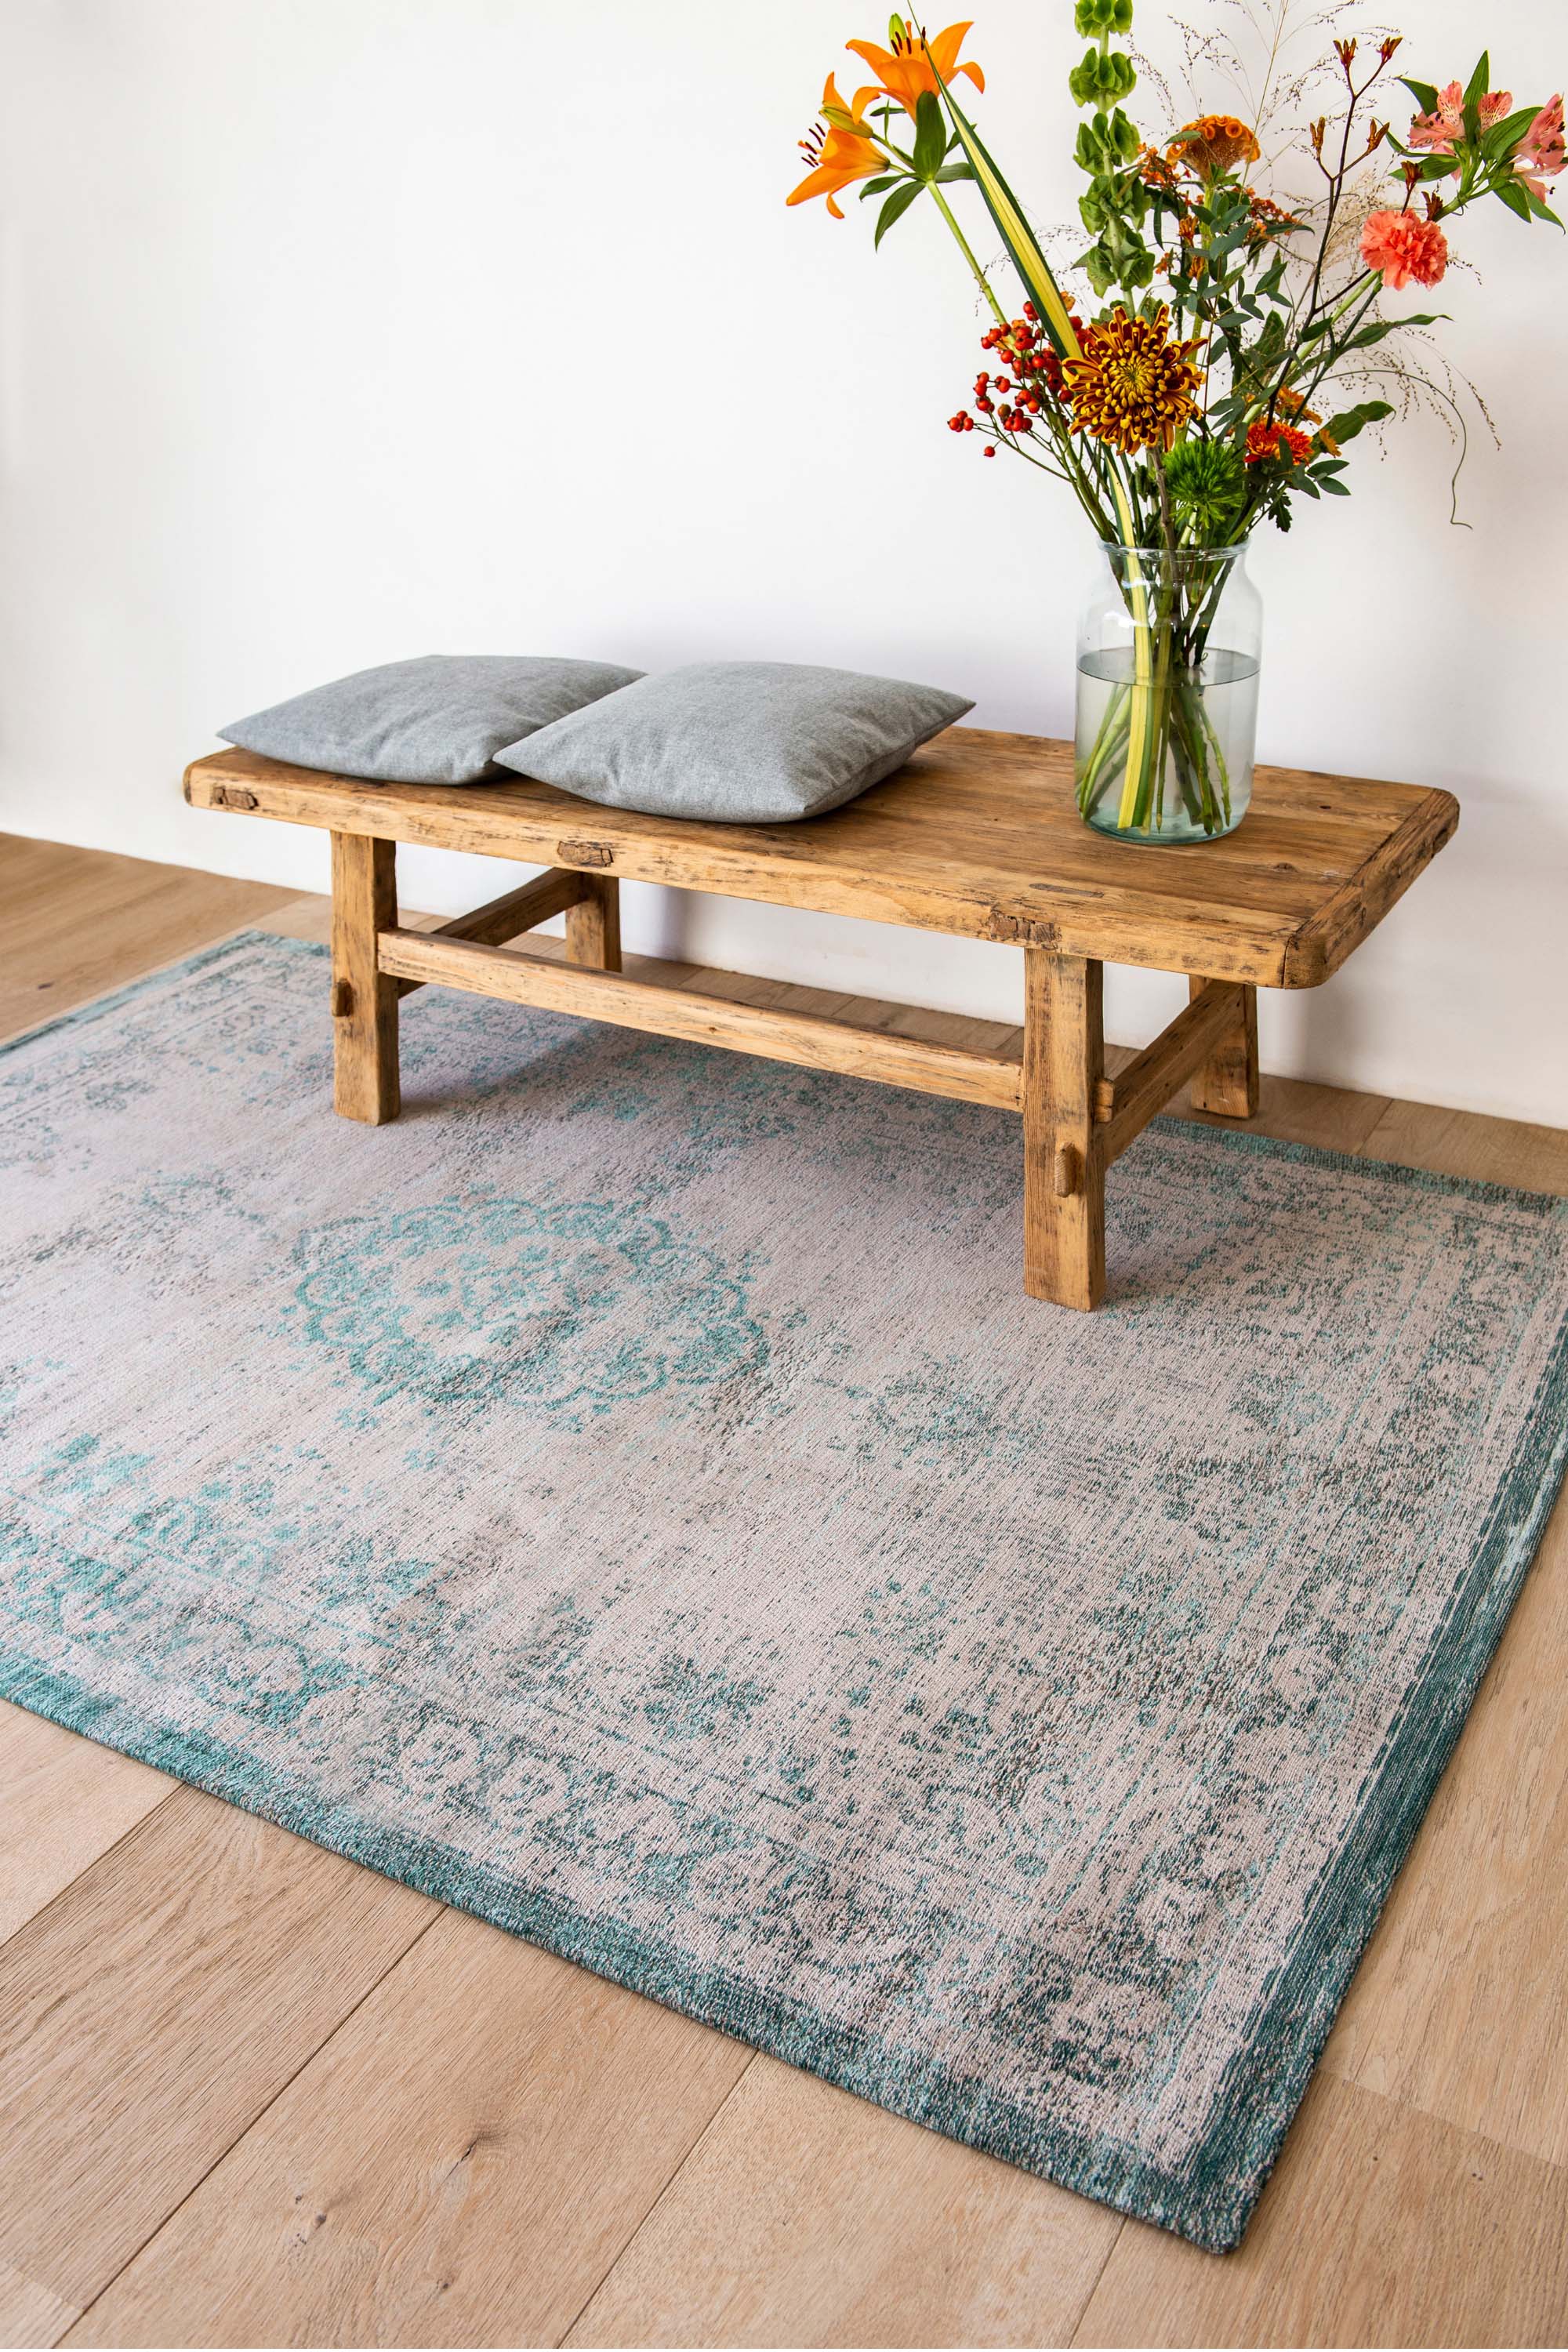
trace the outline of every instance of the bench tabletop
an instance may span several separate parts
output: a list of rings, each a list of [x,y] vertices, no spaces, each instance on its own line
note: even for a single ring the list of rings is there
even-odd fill
[[[1260,766],[1248,814],[1236,833],[1215,844],[1153,847],[1108,839],[1084,825],[1074,806],[1070,745],[1022,735],[954,727],[922,750],[897,774],[828,816],[768,827],[705,824],[608,809],[524,778],[463,787],[371,783],[228,751],[196,761],[185,773],[185,797],[195,806],[235,810],[348,833],[692,888],[975,938],[1030,944],[1065,954],[1279,987],[1315,986],[1339,967],[1457,828],[1458,803],[1445,791]]]

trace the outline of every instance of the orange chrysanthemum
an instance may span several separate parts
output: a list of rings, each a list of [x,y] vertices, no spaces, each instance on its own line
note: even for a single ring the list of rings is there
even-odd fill
[[[1444,276],[1448,260],[1446,236],[1436,222],[1411,215],[1382,210],[1371,215],[1363,227],[1360,246],[1361,256],[1369,269],[1382,272],[1384,287],[1398,291],[1413,279],[1426,287],[1436,286]]]
[[[1239,163],[1256,162],[1260,158],[1260,148],[1253,131],[1237,117],[1211,113],[1183,128],[1166,152],[1172,163],[1184,163],[1206,181],[1233,171]]]
[[[1274,457],[1293,465],[1304,465],[1311,456],[1311,436],[1277,420],[1271,424],[1262,417],[1248,426],[1246,447],[1246,464],[1252,466]]]
[[[1130,456],[1156,445],[1168,450],[1193,414],[1203,377],[1194,362],[1201,342],[1168,341],[1169,310],[1162,306],[1152,318],[1135,318],[1119,307],[1109,320],[1086,329],[1080,339],[1081,357],[1063,360],[1062,372],[1075,426]]]
[[[1288,386],[1277,394],[1277,406],[1289,418],[1295,418],[1299,425],[1312,424],[1321,427],[1317,438],[1331,456],[1340,455],[1340,445],[1327,429],[1321,413],[1309,406],[1304,396]]]

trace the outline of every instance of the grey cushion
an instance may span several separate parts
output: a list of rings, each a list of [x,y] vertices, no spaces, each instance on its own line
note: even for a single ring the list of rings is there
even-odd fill
[[[927,687],[832,668],[769,662],[700,663],[644,678],[496,753],[501,764],[602,804],[689,818],[752,823],[795,820],[837,808],[898,768],[914,749],[973,708],[972,700]]]
[[[638,679],[643,673],[606,663],[549,657],[432,655],[365,669],[311,690],[219,730],[222,739],[247,750],[293,763],[367,780],[424,783],[466,783],[495,773],[490,764],[497,751]]]

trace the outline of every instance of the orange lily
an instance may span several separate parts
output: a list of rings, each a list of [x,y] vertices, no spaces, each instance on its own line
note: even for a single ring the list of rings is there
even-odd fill
[[[921,93],[939,94],[937,75],[946,84],[962,72],[983,92],[985,81],[981,68],[972,61],[959,62],[959,53],[973,19],[951,26],[931,39],[906,26],[893,36],[893,50],[886,50],[870,42],[852,41],[846,45],[878,76],[880,93],[896,100],[913,118]]]
[[[845,128],[830,119],[826,129],[819,122],[799,145],[813,167],[785,200],[792,205],[824,194],[829,214],[839,220],[845,216],[836,200],[837,193],[857,180],[873,175],[886,167],[887,157],[862,131],[865,105],[879,93],[869,87],[858,91],[852,110],[845,107],[831,73],[825,86],[822,103],[824,112],[838,116],[853,127]]]

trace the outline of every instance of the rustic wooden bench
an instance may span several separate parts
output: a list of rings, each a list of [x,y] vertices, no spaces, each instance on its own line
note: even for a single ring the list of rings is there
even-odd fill
[[[398,1000],[432,983],[1015,1110],[1023,1114],[1026,1290],[1065,1306],[1090,1309],[1103,1293],[1105,1171],[1189,1076],[1200,1108],[1241,1119],[1257,1111],[1257,987],[1315,987],[1342,965],[1456,829],[1458,805],[1447,792],[1267,768],[1258,771],[1251,812],[1232,836],[1184,849],[1109,841],[1083,825],[1074,807],[1069,746],[1027,737],[954,728],[851,805],[817,820],[765,827],[693,823],[605,809],[527,779],[465,787],[371,784],[231,751],[196,761],[184,778],[190,803],[329,828],[332,838],[332,983],[337,1111],[378,1124],[399,1114]],[[620,877],[1022,946],[1026,977],[1022,1057],[926,1043],[806,1013],[781,1013],[629,978],[620,971],[618,884]],[[397,842],[470,851],[548,867],[538,877],[430,933],[400,928],[394,871]],[[1111,1081],[1103,1071],[1101,978],[1104,961],[1189,975],[1191,1001],[1169,1027]],[[568,934],[564,963],[503,944],[563,911]]]

